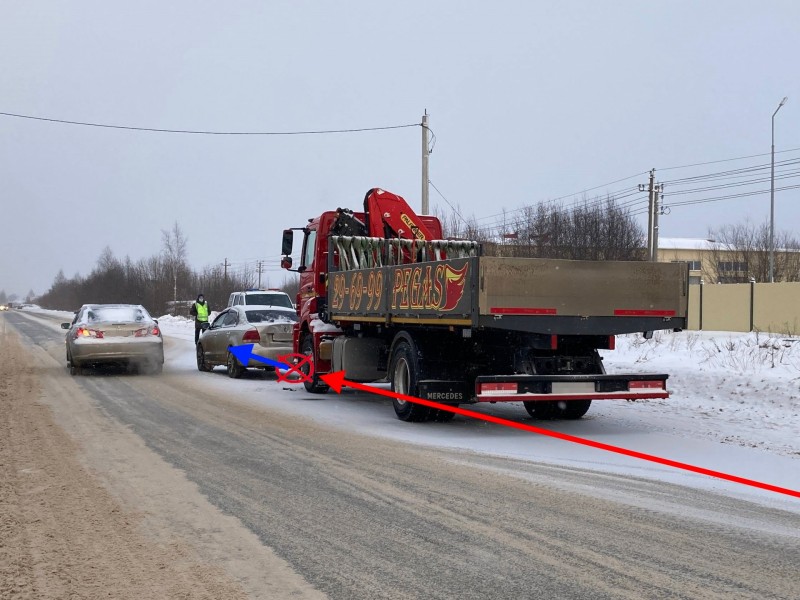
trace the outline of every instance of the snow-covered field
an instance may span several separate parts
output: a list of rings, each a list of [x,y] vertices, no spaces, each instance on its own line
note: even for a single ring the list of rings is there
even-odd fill
[[[534,422],[538,426],[800,491],[800,339],[774,335],[687,331],[678,333],[658,333],[649,341],[638,335],[618,336],[616,350],[602,352],[607,372],[655,372],[671,374],[667,384],[672,394],[669,400],[596,401],[586,416],[578,421]],[[264,405],[311,418],[345,430],[421,444],[625,474],[700,487],[800,511],[799,503],[785,496],[578,445],[457,416],[452,423],[407,424],[397,420],[388,400],[348,390],[341,394],[311,395],[301,387],[277,382],[274,378],[257,372],[241,380],[228,379],[221,368],[209,374],[196,372],[192,321],[163,315],[159,320],[166,342],[165,374],[192,374],[185,380],[248,403]],[[533,424],[519,402],[472,405],[475,410]]]

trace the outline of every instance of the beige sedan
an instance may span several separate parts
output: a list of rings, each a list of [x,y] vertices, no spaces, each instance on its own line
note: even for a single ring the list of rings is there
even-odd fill
[[[247,305],[236,305],[228,308],[217,316],[208,329],[201,334],[196,349],[198,370],[208,372],[216,366],[226,365],[228,375],[233,378],[240,378],[247,370],[230,351],[230,347],[253,343],[253,354],[276,361],[292,352],[292,330],[297,318],[296,312],[292,309],[273,306]],[[268,369],[275,368],[267,364],[251,361],[249,367]]]
[[[66,357],[70,374],[77,375],[82,374],[84,368],[108,365],[124,366],[154,374],[161,373],[164,360],[163,341],[158,322],[150,316],[142,305],[104,304],[92,304],[82,306],[71,323],[62,323],[61,327],[66,330]]]

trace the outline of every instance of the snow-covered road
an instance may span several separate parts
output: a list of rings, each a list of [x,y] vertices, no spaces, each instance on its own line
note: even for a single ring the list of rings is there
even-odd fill
[[[800,342],[787,336],[717,332],[657,333],[651,341],[637,336],[619,336],[616,350],[603,352],[607,372],[669,372],[668,388],[673,392],[670,400],[636,401],[597,401],[580,421],[534,422],[538,426],[690,464],[800,491]],[[254,405],[264,405],[324,422],[346,431],[471,452],[642,477],[717,491],[726,495],[800,512],[798,499],[635,459],[458,416],[450,423],[409,424],[397,420],[387,399],[351,391],[320,396],[306,393],[302,386],[283,385],[257,371],[240,380],[230,380],[221,368],[207,374],[196,372],[192,322],[163,315],[159,320],[165,336],[165,373],[192,372],[196,386]],[[532,423],[520,403],[481,404],[470,407],[485,413]],[[71,314],[43,311],[51,316]]]

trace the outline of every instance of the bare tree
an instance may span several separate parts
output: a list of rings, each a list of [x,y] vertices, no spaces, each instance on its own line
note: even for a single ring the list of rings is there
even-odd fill
[[[642,260],[645,236],[643,231],[630,214],[628,209],[618,206],[613,197],[585,199],[580,204],[569,206],[546,202],[535,206],[527,206],[516,212],[515,217],[499,224],[493,242],[485,245],[488,252],[509,256],[572,259],[577,260]]]
[[[458,239],[482,241],[487,238],[482,231],[474,215],[467,217],[463,217],[463,211],[458,203],[449,212],[438,205],[434,207],[434,215],[442,222],[443,237],[447,239]]]
[[[173,315],[177,306],[178,292],[178,279],[180,271],[186,271],[187,245],[188,241],[176,220],[170,230],[162,230],[162,252],[167,265],[171,273],[173,281]]]
[[[703,274],[711,281],[725,283],[748,282],[751,278],[758,282],[769,282],[769,252],[770,248],[769,223],[755,224],[749,221],[741,223],[709,229],[709,239],[713,240],[711,252],[710,271]],[[774,272],[774,281],[800,281],[800,242],[787,231],[775,233]]]
[[[280,289],[284,292],[288,294],[293,300],[293,302],[296,302],[296,299],[299,293],[299,277],[294,275],[290,275],[285,277],[282,285]]]

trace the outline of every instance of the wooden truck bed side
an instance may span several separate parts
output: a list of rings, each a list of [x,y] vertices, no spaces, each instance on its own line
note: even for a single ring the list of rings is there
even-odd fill
[[[685,327],[688,304],[688,271],[685,263],[601,262],[495,257],[472,257],[330,272],[328,283],[328,311],[332,321],[394,324],[451,325],[568,335],[606,335]]]

